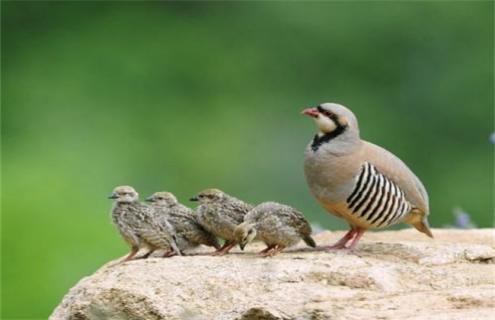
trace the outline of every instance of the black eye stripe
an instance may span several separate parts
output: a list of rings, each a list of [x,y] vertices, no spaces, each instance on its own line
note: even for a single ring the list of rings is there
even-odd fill
[[[336,115],[333,113],[327,110],[326,110],[320,106],[317,106],[317,110],[324,115],[332,119],[333,120],[337,119],[336,118]]]

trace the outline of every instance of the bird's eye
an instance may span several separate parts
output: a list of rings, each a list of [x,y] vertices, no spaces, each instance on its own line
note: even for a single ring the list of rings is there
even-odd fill
[[[248,234],[252,234],[253,230],[251,228],[248,232]]]
[[[328,111],[325,110],[323,113],[325,116],[329,117],[333,117],[334,115],[332,112]]]
[[[336,115],[332,112],[325,109],[320,106],[318,106],[317,109],[320,113],[330,118],[336,117],[334,116]]]

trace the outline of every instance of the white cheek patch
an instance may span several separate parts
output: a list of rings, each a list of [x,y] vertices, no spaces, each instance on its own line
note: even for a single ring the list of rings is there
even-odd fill
[[[319,128],[320,131],[324,133],[328,133],[334,131],[337,127],[337,126],[333,120],[327,117],[320,115],[317,116],[319,117],[314,118],[316,123]]]

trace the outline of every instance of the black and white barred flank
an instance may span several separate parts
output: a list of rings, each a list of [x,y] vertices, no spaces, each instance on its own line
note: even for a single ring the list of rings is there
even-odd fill
[[[372,164],[365,162],[361,169],[360,173],[356,179],[356,184],[352,192],[346,201],[349,208],[355,216],[366,221],[371,225],[377,227],[384,227],[400,221],[411,209],[411,205],[405,198],[403,191],[392,181],[376,169]]]

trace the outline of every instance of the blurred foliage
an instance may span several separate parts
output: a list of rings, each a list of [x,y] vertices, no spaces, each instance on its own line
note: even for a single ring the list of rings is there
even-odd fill
[[[252,203],[273,199],[300,208],[311,220],[331,229],[345,229],[345,223],[325,213],[310,196],[303,175],[303,150],[315,131],[314,123],[298,114],[303,107],[331,100],[349,106],[359,118],[363,138],[387,148],[402,158],[425,183],[431,198],[431,223],[434,228],[452,222],[452,209],[458,205],[466,209],[479,227],[493,226],[493,146],[488,142],[493,126],[493,2],[234,2],[161,3],[157,2],[2,2],[2,178],[2,318],[46,318],[70,287],[104,263],[128,251],[109,219],[110,201],[105,198],[116,184],[134,185],[143,196],[162,189],[173,191],[183,201],[205,187],[216,186]]]

